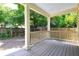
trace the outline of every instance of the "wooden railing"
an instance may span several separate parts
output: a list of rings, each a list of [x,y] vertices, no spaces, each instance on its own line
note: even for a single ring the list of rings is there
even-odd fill
[[[52,29],[50,32],[46,31],[38,31],[32,32],[30,33],[31,37],[31,42],[32,44],[40,41],[46,38],[50,38],[59,40],[63,40],[68,41],[77,42],[79,37],[78,35],[79,35],[77,31],[76,32],[76,28],[59,28],[57,29],[56,28]]]
[[[79,37],[77,36],[79,35],[77,31],[76,32],[76,28],[55,28],[51,30],[50,33],[51,37],[50,35],[51,38],[56,38],[62,40],[68,41],[77,42]]]
[[[34,31],[36,32],[31,32],[30,34],[30,38],[31,44],[33,44],[40,41],[45,39],[49,36],[47,31]]]

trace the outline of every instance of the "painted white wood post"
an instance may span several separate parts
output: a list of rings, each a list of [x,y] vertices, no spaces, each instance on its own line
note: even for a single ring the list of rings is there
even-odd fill
[[[50,31],[50,17],[47,18],[48,23],[47,27],[47,31]]]
[[[47,20],[47,32],[48,30],[47,34],[47,38],[50,38],[50,17],[48,17]]]
[[[25,12],[25,47],[24,45],[25,49],[29,49],[30,47],[30,10],[28,4],[29,3],[25,4],[24,3],[25,10],[24,14]]]
[[[77,18],[77,28],[78,36],[77,41],[79,44],[79,5],[78,3],[77,10],[78,15]]]
[[[79,34],[79,4],[77,7],[78,18],[77,16],[77,28]]]

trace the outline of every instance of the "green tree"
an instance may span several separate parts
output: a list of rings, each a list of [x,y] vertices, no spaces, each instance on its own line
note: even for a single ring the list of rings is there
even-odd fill
[[[7,28],[10,28],[9,32],[13,33],[12,32],[12,28],[18,28],[18,26],[20,26],[24,25],[24,6],[21,4],[17,4],[16,2],[16,4],[18,7],[18,9],[12,9],[8,7],[3,5],[4,4],[0,4],[0,25],[2,25],[6,30],[7,31],[6,27]],[[18,31],[19,30],[15,31],[18,32]]]
[[[56,16],[55,16],[51,18],[51,27],[62,28],[64,27],[71,28],[78,26],[76,25],[77,21],[77,13],[76,12],[72,12],[64,15]]]
[[[46,28],[47,22],[47,18],[44,16],[32,10],[30,10],[30,23],[31,29],[35,29],[34,30],[38,27],[44,28],[45,26]]]

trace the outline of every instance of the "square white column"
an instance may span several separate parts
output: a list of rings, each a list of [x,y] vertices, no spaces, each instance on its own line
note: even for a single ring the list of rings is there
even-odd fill
[[[76,36],[78,36],[77,41],[79,44],[79,5],[78,3],[77,10],[77,15],[78,13],[77,20],[77,31],[78,35]]]
[[[48,17],[47,20],[48,24],[47,25],[47,31],[50,31],[50,17]]]
[[[28,3],[26,4],[24,4],[25,10],[24,14],[25,12],[25,46],[23,46],[27,49],[31,48],[30,47],[30,9],[28,5]]]

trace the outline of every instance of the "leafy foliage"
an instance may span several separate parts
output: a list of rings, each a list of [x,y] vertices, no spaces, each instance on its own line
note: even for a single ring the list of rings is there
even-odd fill
[[[40,28],[46,27],[47,23],[47,18],[44,16],[32,10],[30,10],[30,23],[31,29],[33,28],[42,27]]]
[[[24,9],[23,5],[19,4],[17,4],[18,8],[18,10],[14,9],[16,10],[14,10],[8,7],[1,5],[0,12],[0,23],[4,23],[2,25],[6,26],[9,25],[13,25],[10,27],[17,27],[23,25],[24,25]]]
[[[20,4],[16,3],[14,4],[16,4],[18,9],[12,9],[6,6],[3,5],[5,4],[0,4],[0,26],[1,26],[5,29],[6,29],[7,30],[3,32],[5,33],[1,33],[2,36],[0,36],[1,37],[6,36],[4,37],[8,37],[12,35],[11,31],[12,33],[12,28],[18,28],[20,26],[24,25],[24,6]],[[10,30],[8,30],[5,28],[10,28]],[[18,32],[18,30],[15,31]],[[10,35],[9,36],[9,34],[10,34]]]
[[[55,16],[51,18],[51,27],[60,28],[67,27],[68,28],[72,28],[78,26],[76,25],[77,21],[77,13],[73,12],[71,13],[59,16]]]

